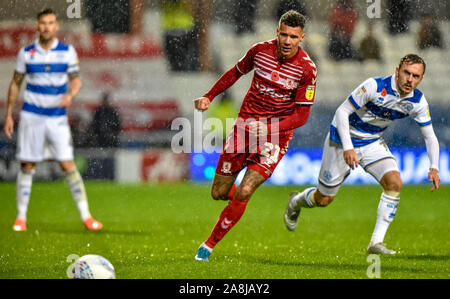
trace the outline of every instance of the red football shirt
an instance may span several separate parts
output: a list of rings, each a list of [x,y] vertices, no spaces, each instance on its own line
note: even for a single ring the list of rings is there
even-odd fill
[[[254,69],[254,75],[251,86],[243,101],[239,115],[242,118],[283,118],[292,114],[296,104],[305,105],[312,105],[314,101],[315,93],[317,71],[314,63],[309,56],[301,47],[295,56],[289,59],[280,59],[277,54],[277,39],[259,43],[254,45],[247,53],[236,65],[236,69],[242,74],[247,74]]]

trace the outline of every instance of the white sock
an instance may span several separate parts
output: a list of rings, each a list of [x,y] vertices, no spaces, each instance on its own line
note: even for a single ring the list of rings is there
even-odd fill
[[[377,219],[374,231],[373,232],[371,240],[371,243],[375,244],[378,243],[383,242],[387,231],[390,224],[394,219],[396,213],[397,207],[399,203],[400,197],[393,197],[387,195],[383,192],[381,196],[381,200],[380,200],[377,212]]]
[[[294,209],[303,208],[312,208],[316,205],[314,199],[314,195],[317,189],[315,187],[313,188],[308,188],[303,191],[295,196],[293,202],[293,207]]]
[[[91,217],[88,206],[87,196],[82,178],[77,169],[73,171],[66,174],[66,178],[67,178],[72,195],[73,198],[76,203],[78,209],[81,217],[83,221],[84,221]]]
[[[213,252],[213,248],[211,248],[204,243],[201,245],[201,246],[208,250],[211,254],[212,250]]]
[[[17,218],[21,219],[26,220],[26,216],[31,192],[32,185],[32,181],[34,170],[27,172],[20,169],[17,176],[16,185],[16,191],[17,207],[18,213]]]

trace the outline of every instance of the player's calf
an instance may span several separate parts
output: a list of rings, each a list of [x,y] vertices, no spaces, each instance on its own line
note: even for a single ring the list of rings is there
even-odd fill
[[[16,189],[17,209],[18,213],[16,218],[19,219],[25,224],[27,211],[31,193],[34,172],[35,172],[33,163],[22,163],[21,166],[22,166],[18,173],[16,182],[16,186],[17,190]],[[26,230],[25,225],[20,225],[23,227],[19,230]],[[16,224],[13,226],[17,227]],[[17,228],[13,230],[18,230]]]
[[[369,246],[368,251],[369,253],[374,252],[375,249],[372,247],[378,244],[383,244],[384,239],[390,224],[391,224],[395,217],[400,198],[400,193],[392,191],[387,191],[385,190],[382,194],[380,200],[377,210],[377,219],[376,223]],[[388,249],[385,254],[392,254]]]
[[[213,187],[211,190],[211,195],[214,200],[220,200],[224,201],[231,200],[235,194],[236,187],[237,186],[233,184],[231,188],[231,189],[226,186]]]
[[[332,203],[335,197],[333,196],[328,196],[322,195],[318,190],[315,194],[314,200],[316,204],[316,206],[321,207],[325,207]]]

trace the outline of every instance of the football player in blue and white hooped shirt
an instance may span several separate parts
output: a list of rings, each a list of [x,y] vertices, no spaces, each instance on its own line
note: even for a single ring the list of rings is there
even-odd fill
[[[292,231],[296,229],[301,208],[311,208],[315,206],[326,206],[331,203],[345,179],[356,166],[360,165],[379,182],[383,189],[377,212],[377,220],[368,249],[368,253],[381,254],[395,254],[396,252],[387,248],[383,241],[389,225],[394,219],[400,198],[402,183],[398,166],[394,157],[382,138],[382,134],[393,121],[409,116],[413,118],[419,126],[424,138],[430,162],[428,177],[433,184],[431,191],[438,189],[440,185],[440,180],[438,168],[439,154],[439,145],[433,129],[428,104],[423,94],[416,88],[424,77],[426,65],[422,58],[414,54],[409,54],[402,58],[394,76],[371,78],[362,83],[337,110],[331,125],[330,131],[325,141],[322,161],[317,188],[309,188],[300,193],[293,193],[289,199],[289,203],[284,216],[286,227]]]
[[[77,54],[73,47],[57,40],[56,35],[59,28],[56,15],[50,8],[39,13],[37,19],[37,29],[40,37],[32,44],[21,49],[18,55],[16,68],[8,92],[4,129],[6,135],[11,138],[14,130],[13,109],[19,95],[22,82],[26,77],[26,88],[24,94],[24,101],[19,122],[17,148],[17,159],[22,163],[17,178],[17,204],[18,214],[13,229],[17,231],[26,230],[26,216],[32,185],[32,179],[36,163],[46,160],[54,160],[58,161],[68,180],[72,195],[76,203],[85,227],[90,230],[98,230],[102,228],[102,224],[91,217],[88,207],[87,198],[83,181],[73,161],[73,152],[72,139],[66,110],[71,104],[81,87]]]

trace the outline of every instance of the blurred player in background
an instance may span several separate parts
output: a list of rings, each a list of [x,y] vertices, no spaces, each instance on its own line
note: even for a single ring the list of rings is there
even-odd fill
[[[291,194],[284,218],[286,226],[290,231],[294,231],[297,226],[301,208],[325,207],[333,201],[340,187],[352,169],[360,165],[379,182],[383,189],[377,212],[377,218],[374,230],[367,252],[377,254],[395,254],[396,252],[387,248],[383,241],[388,228],[395,217],[400,198],[402,183],[398,166],[394,157],[382,138],[382,134],[393,121],[409,116],[413,118],[419,126],[425,142],[430,162],[428,177],[433,184],[432,192],[440,187],[440,178],[438,169],[439,153],[439,144],[433,129],[427,101],[422,93],[416,88],[424,77],[426,65],[422,58],[414,54],[410,54],[403,57],[393,76],[371,78],[362,83],[337,110],[331,125],[330,131],[325,140],[322,162],[317,187],[309,188],[300,193],[295,192]]]
[[[241,60],[221,77],[207,94],[195,101],[195,108],[205,112],[214,98],[234,84],[241,76],[255,70],[252,84],[244,100],[234,127],[226,141],[217,166],[211,193],[215,200],[230,200],[221,214],[209,237],[198,249],[195,259],[201,261],[207,261],[214,247],[241,218],[251,197],[258,187],[269,178],[288,148],[294,129],[305,124],[309,116],[310,108],[314,101],[317,70],[309,55],[298,45],[304,38],[305,17],[292,9],[281,17],[277,30],[277,38],[254,45]],[[235,182],[237,176],[246,166],[247,170],[240,186],[236,187]]]
[[[31,45],[21,49],[18,55],[16,68],[9,87],[4,129],[6,135],[11,139],[14,129],[14,123],[12,115],[14,107],[19,95],[22,82],[26,75],[26,89],[24,93],[24,102],[20,116],[16,156],[21,165],[17,178],[17,202],[18,214],[12,229],[19,231],[26,231],[26,215],[32,187],[32,180],[36,163],[45,160],[57,160],[68,181],[72,195],[76,203],[85,227],[89,230],[98,230],[102,229],[102,224],[92,218],[89,211],[86,193],[83,181],[73,161],[73,150],[71,134],[66,110],[71,104],[81,87],[81,82],[77,55],[73,47],[57,40],[56,35],[59,28],[56,15],[51,9],[45,9],[37,15],[37,29],[40,37]]]

